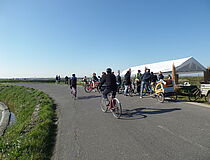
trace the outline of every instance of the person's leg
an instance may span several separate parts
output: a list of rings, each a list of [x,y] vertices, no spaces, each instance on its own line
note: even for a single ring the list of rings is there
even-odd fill
[[[140,93],[140,82],[138,80],[137,85],[137,93],[141,94]]]
[[[145,86],[145,82],[143,81],[142,80],[141,84],[140,97],[144,96],[143,95],[143,93]]]
[[[103,94],[103,98],[108,100],[108,97],[107,96],[110,91],[110,90],[106,88],[102,93]]]
[[[129,85],[125,85],[124,94],[125,96],[127,94],[128,86]]]
[[[72,93],[76,98],[77,90],[76,92],[76,87],[72,87]]]
[[[151,86],[149,82],[147,82],[147,89],[149,93],[153,93],[152,92]]]

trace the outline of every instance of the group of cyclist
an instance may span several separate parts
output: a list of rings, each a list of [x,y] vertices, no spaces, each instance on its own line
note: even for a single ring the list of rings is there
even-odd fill
[[[136,74],[132,80],[131,75],[131,69],[128,70],[124,76],[124,80],[122,82],[122,79],[120,75],[120,71],[118,71],[118,75],[116,77],[115,75],[111,68],[107,68],[106,72],[102,72],[102,75],[97,77],[95,72],[92,77],[93,88],[95,88],[97,84],[103,95],[103,98],[107,100],[107,96],[111,91],[112,93],[112,97],[116,97],[116,93],[119,88],[120,87],[124,87],[124,95],[127,96],[128,94],[128,88],[132,89],[134,91],[136,88],[136,93],[139,94],[140,98],[144,97],[143,96],[143,93],[145,90],[150,93],[152,93],[158,80],[159,81],[165,79],[161,71],[158,76],[156,75],[152,72],[150,72],[150,69],[145,69],[145,73],[141,75],[141,70],[139,70]],[[72,76],[70,79],[70,88],[76,93],[77,79],[75,75],[76,74],[72,74]],[[88,83],[86,75],[83,79],[84,84]],[[168,77],[171,78],[171,76]]]
[[[123,92],[126,97],[128,94],[128,89],[132,90],[134,92],[135,88],[136,89],[136,93],[139,94],[140,98],[142,98],[144,94],[143,93],[145,90],[151,94],[154,91],[157,81],[160,81],[164,79],[164,77],[161,71],[159,72],[158,76],[156,75],[152,72],[150,72],[150,69],[145,69],[145,73],[143,74],[141,74],[141,70],[138,70],[138,71],[134,77],[134,79],[131,78],[131,69],[128,70],[124,76],[124,80],[122,82],[122,79],[120,75],[120,71],[118,71],[118,75],[116,77],[110,68],[109,69],[108,67],[107,72],[108,73],[102,72],[102,76],[97,78],[96,74],[94,73],[93,72],[92,82],[94,87],[95,85],[95,83],[99,83],[99,88],[103,90],[102,92],[104,99],[105,97],[106,100],[108,92],[109,94],[111,91],[114,98],[119,87],[123,87],[124,89],[124,91]],[[171,78],[170,74],[168,77]]]

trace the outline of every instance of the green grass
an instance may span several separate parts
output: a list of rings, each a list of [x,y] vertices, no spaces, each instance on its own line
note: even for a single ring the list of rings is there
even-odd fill
[[[39,79],[0,79],[0,83],[17,83],[32,84],[55,84],[55,79],[51,78],[47,79],[41,78]],[[77,83],[79,85],[83,85],[82,79],[80,78],[78,78]],[[63,79],[62,78],[60,84],[65,84],[65,80]]]
[[[10,107],[8,108],[13,108],[13,112],[15,113],[16,117],[16,122],[13,126],[6,130],[6,133],[0,137],[0,159],[9,160],[39,160],[50,159],[52,152],[52,148],[54,140],[56,128],[54,121],[55,116],[53,101],[44,93],[40,91],[34,89],[21,86],[0,85],[0,100]],[[39,110],[35,112],[35,106],[39,106]]]
[[[200,87],[200,82],[204,80],[204,77],[198,77],[200,76],[196,77],[179,77],[179,83],[185,83],[183,82],[187,81],[192,85],[197,85],[195,86]]]

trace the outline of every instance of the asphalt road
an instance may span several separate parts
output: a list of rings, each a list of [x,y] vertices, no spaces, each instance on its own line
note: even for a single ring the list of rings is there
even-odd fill
[[[99,105],[100,101],[100,93],[85,93],[83,89],[80,86],[78,92],[79,96],[77,100],[73,100],[69,94],[68,87],[64,85],[30,84],[26,85],[41,90],[51,95],[50,96],[54,99],[57,106],[59,120],[58,123],[58,132],[54,154],[52,158],[54,160],[141,160],[210,160],[210,108],[207,108],[181,102],[175,102],[167,101],[163,103],[158,103],[156,99],[149,98],[149,97],[141,99],[137,96],[129,97],[118,95],[123,107],[123,115],[121,119],[115,119],[111,113],[103,113],[100,109]]]

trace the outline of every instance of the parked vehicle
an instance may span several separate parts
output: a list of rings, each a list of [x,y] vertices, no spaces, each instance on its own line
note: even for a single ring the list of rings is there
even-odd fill
[[[201,83],[200,88],[196,88],[192,89],[191,93],[189,95],[189,100],[191,101],[195,101],[200,98],[203,98],[204,97],[206,101],[210,104],[210,84],[202,84]]]
[[[201,84],[201,95],[205,96],[206,101],[210,104],[210,84]]]

